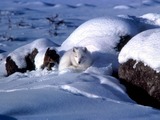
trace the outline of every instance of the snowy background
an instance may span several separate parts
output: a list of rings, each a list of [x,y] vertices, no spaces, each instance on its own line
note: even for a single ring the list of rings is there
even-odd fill
[[[151,107],[137,104],[126,95],[125,87],[119,83],[119,80],[111,76],[112,72],[117,70],[118,66],[118,53],[115,48],[120,39],[118,37],[128,35],[133,36],[148,29],[160,27],[160,0],[75,0],[26,0],[6,0],[4,1],[0,1],[0,69],[0,120],[50,120],[57,119],[62,120],[67,119],[71,120],[80,119],[89,120],[93,119],[102,120],[100,119],[109,120],[131,119],[142,120],[159,120],[160,116],[160,111]],[[8,77],[5,77],[6,73],[4,65],[5,63],[4,59],[10,52],[39,38],[48,38],[61,47],[54,46],[59,52],[68,50],[74,46],[85,46],[92,52],[94,60],[93,65],[83,72],[77,73],[72,71],[60,72],[55,68],[51,71],[43,70],[39,70],[23,73],[16,73]],[[58,25],[58,22],[63,21],[63,24],[57,26],[52,22],[53,18]]]

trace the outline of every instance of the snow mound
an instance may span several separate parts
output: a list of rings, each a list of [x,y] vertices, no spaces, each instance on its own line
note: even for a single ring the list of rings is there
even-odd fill
[[[134,21],[130,19],[126,19],[121,17],[100,17],[102,18],[98,18],[92,19],[84,23],[77,28],[62,44],[60,48],[57,49],[60,51],[66,51],[76,46],[85,47],[92,53],[93,61],[92,67],[97,67],[101,69],[101,70],[106,67],[112,64],[113,70],[116,71],[117,71],[118,66],[118,62],[117,58],[118,52],[117,54],[116,48],[119,43],[122,36],[128,36],[126,35],[133,36],[139,32],[139,30],[137,26],[134,22]],[[100,71],[103,73],[108,73],[107,70],[103,70],[105,71]]]
[[[121,9],[124,9],[125,10],[133,8],[134,7],[131,7],[127,5],[117,5],[119,6],[115,6],[114,9],[119,9],[117,10]]]
[[[91,51],[95,51],[99,50],[105,52],[109,50],[105,48],[111,48],[113,49],[119,41],[121,39],[118,37],[123,36],[130,35],[132,36],[138,33],[139,31],[137,27],[132,20],[127,19],[119,17],[100,17],[102,18],[98,18],[92,19],[84,23],[77,28],[62,44],[62,49],[66,50],[70,49],[75,46],[85,46]]]
[[[66,92],[69,92],[70,94],[83,96],[88,98],[97,99],[103,99],[115,101],[116,100],[124,102],[124,101],[134,103],[127,95],[125,92],[125,88],[121,85],[117,79],[110,76],[104,76],[98,75],[91,73],[74,73],[72,72],[64,74],[59,74],[53,71],[49,73],[45,73],[49,71],[43,71],[43,74],[48,74],[46,75],[40,75],[38,71],[34,71],[23,74],[21,73],[16,73],[12,75],[7,78],[4,78],[0,83],[0,94],[3,93],[10,93],[10,92],[14,93],[17,91],[24,91],[37,90],[49,88],[55,88],[58,90],[62,90]],[[8,82],[13,83],[11,84],[7,84]],[[115,92],[117,93],[115,95],[114,91]]]
[[[136,60],[138,63],[138,61],[142,61],[144,64],[149,66],[158,72],[160,71],[160,55],[159,57],[160,49],[160,30],[158,27],[157,29],[153,29],[147,30],[139,34],[134,37],[124,46],[119,55],[118,59],[121,64],[129,60],[130,59]]]
[[[61,4],[55,4],[54,8],[60,8],[65,6]]]
[[[19,2],[18,4],[24,6],[25,6],[29,7],[27,6],[32,7],[34,8],[35,6],[42,7],[53,7],[54,5],[54,4],[46,2],[40,1],[28,1],[30,2],[26,1],[28,2],[21,1],[23,2]]]
[[[159,1],[157,0],[142,0],[142,4],[148,6],[155,6],[159,4]]]
[[[58,75],[53,72],[43,76],[39,75],[37,71],[34,71],[23,74],[21,73],[16,73],[0,81],[0,96],[1,94],[0,100],[1,104],[0,105],[0,113],[7,115],[10,115],[18,119],[22,119],[26,120],[30,119],[35,120],[44,119],[64,119],[64,117],[68,119],[80,119],[78,118],[87,119],[103,119],[111,119],[115,120],[121,118],[121,119],[125,118],[129,119],[132,116],[144,116],[139,119],[145,119],[149,117],[145,114],[155,114],[150,118],[155,119],[159,118],[159,111],[148,107],[138,105],[128,97],[123,86],[119,82],[118,80],[110,76],[104,75],[106,76],[89,73],[70,73]],[[114,116],[113,113],[118,113]]]
[[[26,66],[26,62],[24,58],[25,58],[25,56],[32,52],[35,48],[38,50],[39,54],[43,55],[42,56],[38,58],[42,58],[37,61],[41,61],[42,63],[44,56],[45,52],[43,51],[46,51],[48,47],[54,47],[55,45],[56,44],[51,41],[47,39],[44,38],[38,39],[30,43],[19,48],[18,48],[9,54],[8,56],[12,56],[10,57],[15,61],[16,65],[20,68],[25,68]],[[44,52],[41,52],[42,51]]]
[[[97,7],[93,4],[87,4],[83,3],[79,3],[75,5],[78,7]]]
[[[155,22],[155,25],[159,25],[160,27],[160,14],[154,13],[147,13],[149,14],[144,14],[144,15],[140,17],[145,18],[151,21],[153,21],[154,24]]]

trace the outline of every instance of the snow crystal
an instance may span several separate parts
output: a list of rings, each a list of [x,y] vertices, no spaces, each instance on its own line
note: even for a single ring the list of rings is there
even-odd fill
[[[160,49],[160,29],[158,28],[156,29],[151,29],[143,32],[137,35],[130,40],[124,47],[121,51],[118,58],[120,63],[123,63],[129,60],[130,59],[136,60],[137,61],[141,61],[145,64],[149,66],[158,72],[159,70],[160,72],[160,55],[159,57]]]

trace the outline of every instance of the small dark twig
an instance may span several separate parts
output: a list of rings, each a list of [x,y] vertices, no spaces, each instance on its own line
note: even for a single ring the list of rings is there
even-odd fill
[[[59,15],[57,13],[56,15],[52,17],[47,17],[46,19],[50,22],[48,23],[52,25],[51,26],[48,32],[49,32],[49,35],[53,36],[51,35],[57,36],[58,34],[57,30],[58,30],[59,27],[65,23],[64,20],[60,19],[58,19]]]

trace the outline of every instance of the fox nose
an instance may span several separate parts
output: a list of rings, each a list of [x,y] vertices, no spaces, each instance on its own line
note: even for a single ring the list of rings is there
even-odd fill
[[[81,62],[81,61],[82,60],[78,61],[78,64],[82,63]]]

